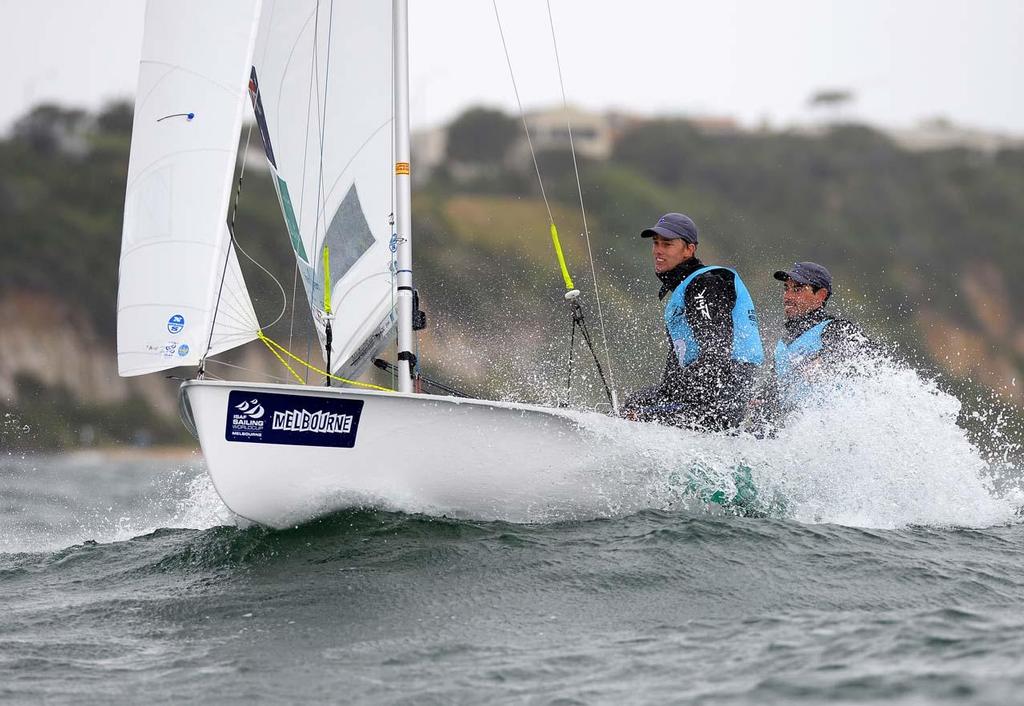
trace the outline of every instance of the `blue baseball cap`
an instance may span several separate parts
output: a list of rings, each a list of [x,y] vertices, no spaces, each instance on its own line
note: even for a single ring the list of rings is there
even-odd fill
[[[825,288],[831,295],[832,289],[832,276],[828,269],[819,264],[811,262],[798,262],[788,271],[778,271],[774,272],[774,278],[781,281],[791,280],[800,284],[809,285],[816,288]]]
[[[681,239],[695,245],[698,241],[698,230],[696,225],[690,217],[680,213],[667,213],[660,218],[656,225],[641,232],[641,237],[651,237],[658,235],[667,239]]]

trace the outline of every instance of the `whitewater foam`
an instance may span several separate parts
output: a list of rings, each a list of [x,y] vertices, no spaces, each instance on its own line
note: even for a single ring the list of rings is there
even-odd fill
[[[771,438],[756,438],[750,435],[706,434],[582,415],[578,419],[592,433],[617,438],[618,450],[603,472],[636,473],[637,481],[621,489],[634,496],[619,499],[623,509],[645,500],[649,507],[670,507],[680,499],[679,475],[698,467],[702,474],[716,476],[718,485],[728,493],[736,492],[733,476],[737,468],[748,467],[762,498],[784,497],[785,517],[808,523],[829,523],[872,528],[897,528],[912,525],[984,527],[1013,521],[1021,501],[1020,480],[1012,463],[1005,462],[1006,454],[979,449],[957,423],[962,403],[914,370],[882,358],[853,361],[850,367],[821,389],[828,393],[806,401]],[[1001,443],[1005,436],[993,429],[992,444]],[[1005,460],[997,466],[985,459],[994,455]]]

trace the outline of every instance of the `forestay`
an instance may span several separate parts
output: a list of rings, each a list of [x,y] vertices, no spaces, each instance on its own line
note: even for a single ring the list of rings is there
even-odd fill
[[[377,1],[267,0],[264,4],[249,86],[254,110],[282,210],[285,225],[323,345],[327,316],[331,316],[334,343],[330,370],[344,376],[356,376],[388,340],[395,323],[390,217],[393,212],[392,59],[392,2]],[[323,295],[329,278],[329,307]]]
[[[258,23],[260,0],[150,0],[147,5],[129,165],[120,263],[118,305],[118,363],[121,376],[137,375],[183,365],[197,365],[206,353],[222,352],[256,338],[258,323],[230,241],[226,219],[243,111],[246,105],[246,85]]]

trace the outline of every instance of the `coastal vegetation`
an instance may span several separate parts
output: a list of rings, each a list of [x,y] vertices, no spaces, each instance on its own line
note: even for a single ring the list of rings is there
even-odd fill
[[[1009,409],[1021,410],[1020,372],[1024,369],[1024,319],[1011,302],[1024,300],[1024,258],[1019,245],[1024,216],[1024,149],[907,151],[870,126],[824,125],[812,130],[708,130],[682,118],[632,121],[617,128],[609,158],[579,158],[582,189],[616,384],[623,391],[651,381],[660,371],[665,349],[648,250],[636,234],[667,210],[687,211],[701,227],[701,257],[740,268],[759,306],[764,337],[773,342],[782,313],[772,272],[800,260],[815,260],[830,267],[838,285],[834,305],[917,366],[941,378],[967,402],[993,394]],[[0,312],[0,416],[14,421],[0,428],[2,448],[68,448],[81,443],[137,443],[184,440],[172,405],[159,405],[161,395],[173,401],[173,382],[117,381],[114,364],[117,267],[131,125],[131,105],[117,102],[96,113],[42,105],[21,119],[0,143]],[[448,131],[444,158],[416,187],[413,208],[417,286],[430,321],[419,350],[425,373],[477,394],[550,402],[564,401],[570,320],[548,234],[547,214],[531,163],[518,159],[518,120],[494,110],[472,109],[455,120]],[[291,297],[294,269],[269,175],[254,164],[256,149],[242,150],[247,167],[234,231],[246,253],[269,269]],[[560,148],[539,153],[540,171],[593,332],[599,328],[571,154]],[[273,320],[282,305],[279,289],[244,257],[242,261],[260,321]],[[601,400],[600,385],[578,349],[573,404],[593,405]],[[309,313],[300,301],[278,326],[277,337],[306,344]],[[275,375],[282,373],[256,343],[231,358]],[[243,131],[242,142],[258,148],[258,132]],[[75,361],[85,355],[95,360],[86,367]]]

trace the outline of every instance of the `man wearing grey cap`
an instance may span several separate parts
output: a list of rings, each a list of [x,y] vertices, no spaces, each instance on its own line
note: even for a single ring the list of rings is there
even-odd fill
[[[851,356],[871,348],[870,343],[859,326],[848,320],[831,316],[825,307],[832,293],[832,275],[824,266],[811,262],[797,262],[791,269],[775,271],[774,278],[784,283],[783,302],[785,317],[783,337],[776,344],[774,365],[781,403],[785,408],[798,402],[813,374],[827,371]]]
[[[723,430],[738,426],[750,400],[756,371],[765,359],[752,300],[738,273],[729,268],[704,265],[696,255],[699,231],[692,219],[681,213],[667,213],[655,225],[641,232],[642,237],[651,239],[655,273],[662,283],[658,298],[665,300],[664,323],[670,348],[664,373],[659,385],[632,394],[623,407],[624,415],[634,420],[653,421],[702,430]]]

